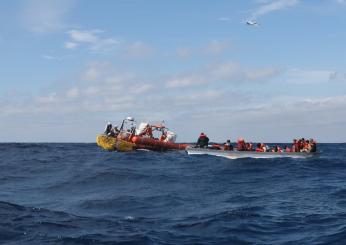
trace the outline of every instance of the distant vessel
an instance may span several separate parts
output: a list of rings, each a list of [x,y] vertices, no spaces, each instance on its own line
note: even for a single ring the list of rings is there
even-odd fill
[[[231,159],[246,158],[283,158],[287,157],[292,158],[305,158],[312,157],[318,155],[318,153],[296,152],[267,152],[245,151],[237,151],[221,150],[202,148],[187,147],[186,150],[189,155],[209,155],[223,157]]]

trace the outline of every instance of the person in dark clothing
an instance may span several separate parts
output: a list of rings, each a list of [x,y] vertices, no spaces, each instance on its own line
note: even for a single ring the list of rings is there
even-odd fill
[[[230,141],[231,140],[227,140],[227,141],[224,145],[224,150],[228,150],[232,151],[233,149],[233,147]]]
[[[196,146],[201,148],[205,148],[207,147],[209,142],[209,138],[203,133],[201,133],[197,141],[197,142]]]
[[[106,127],[105,130],[104,134],[107,135],[111,134],[112,130],[112,124],[109,122],[108,122]]]
[[[310,138],[311,150],[310,152],[317,152],[317,144],[315,140],[311,139]]]

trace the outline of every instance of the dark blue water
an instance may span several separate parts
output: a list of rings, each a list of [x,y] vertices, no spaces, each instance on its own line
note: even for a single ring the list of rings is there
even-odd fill
[[[346,144],[323,144],[318,146],[322,153],[320,157],[305,159],[244,159],[232,160],[208,156],[189,156],[184,152],[168,152],[164,153],[148,152],[116,153],[103,151],[94,144],[0,144],[0,243],[17,244],[205,244],[283,244],[287,243],[298,244],[343,244],[346,238]]]

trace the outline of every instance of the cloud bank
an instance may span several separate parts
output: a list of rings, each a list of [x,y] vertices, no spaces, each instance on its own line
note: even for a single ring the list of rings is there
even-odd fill
[[[36,0],[27,0],[22,7],[19,13],[19,18],[22,24],[27,30],[38,33],[47,33],[59,31],[63,30],[67,27],[66,20],[68,13],[73,9],[75,2],[74,0],[48,0],[44,1]]]
[[[16,118],[32,128],[32,133],[41,128],[36,125],[40,122],[48,128],[61,123],[59,132],[70,132],[72,141],[93,141],[96,134],[102,131],[105,122],[110,121],[117,123],[124,117],[130,115],[139,120],[158,121],[165,120],[170,128],[178,132],[180,141],[192,141],[201,130],[207,132],[214,141],[222,141],[230,137],[234,140],[238,135],[254,141],[287,141],[294,137],[316,137],[321,141],[340,140],[346,135],[336,130],[346,121],[346,97],[341,95],[333,96],[309,96],[295,95],[296,90],[281,92],[268,89],[280,83],[280,87],[308,86],[317,82],[337,86],[336,81],[328,79],[332,71],[326,70],[305,70],[292,68],[286,69],[271,67],[247,67],[237,62],[225,62],[205,64],[199,69],[163,76],[154,76],[147,77],[138,72],[124,70],[109,62],[90,62],[81,73],[75,83],[65,89],[23,99],[0,101],[1,117],[1,125],[5,128],[16,126],[11,119]],[[55,141],[60,139],[59,133],[50,135]],[[36,133],[42,137],[36,141],[45,141],[45,135]],[[3,138],[9,137],[5,132],[1,132]],[[79,127],[86,129],[81,131],[75,131]],[[32,122],[30,118],[36,118]],[[321,128],[325,129],[322,133]]]

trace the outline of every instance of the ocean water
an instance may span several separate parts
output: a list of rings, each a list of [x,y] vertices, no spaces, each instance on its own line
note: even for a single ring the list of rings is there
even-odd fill
[[[209,156],[189,156],[183,151],[166,152],[162,153],[141,151],[125,153],[103,151],[94,144],[0,144],[0,243],[13,244],[346,244],[346,144],[319,144],[320,156],[306,159],[241,159],[233,160]]]

